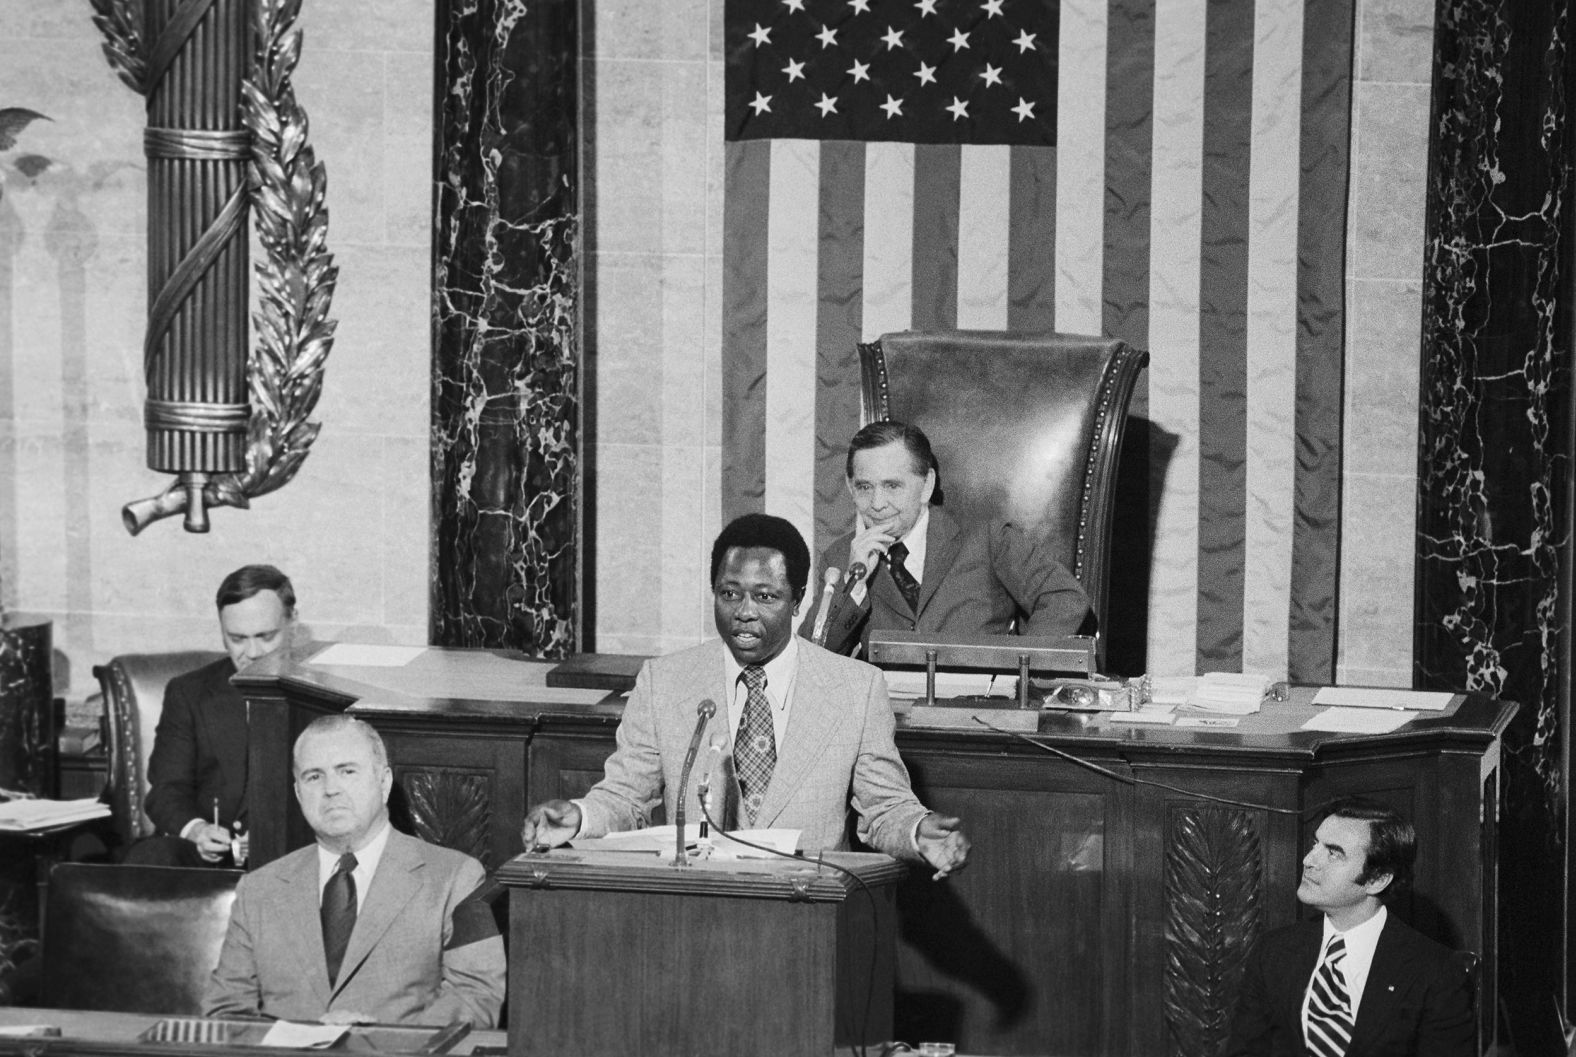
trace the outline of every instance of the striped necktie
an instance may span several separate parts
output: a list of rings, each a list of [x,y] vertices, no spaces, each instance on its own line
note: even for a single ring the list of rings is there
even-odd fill
[[[1309,1053],[1315,1057],[1344,1057],[1350,1044],[1354,1021],[1343,968],[1346,952],[1344,938],[1338,935],[1330,942],[1311,983],[1304,1027],[1305,1042]]]

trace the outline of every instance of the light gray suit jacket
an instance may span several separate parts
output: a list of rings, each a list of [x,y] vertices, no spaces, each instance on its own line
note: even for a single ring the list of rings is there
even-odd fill
[[[894,720],[882,674],[871,665],[829,653],[801,639],[791,715],[755,827],[800,828],[800,847],[806,851],[847,848],[847,817],[850,804],[858,815],[860,840],[894,857],[917,859],[912,834],[927,810],[912,793],[909,776],[893,741]],[[730,736],[727,704],[733,691],[724,680],[724,642],[715,641],[644,663],[627,703],[617,733],[617,750],[606,760],[604,777],[582,800],[582,837],[645,826],[659,801],[672,821],[684,756],[695,726],[699,701],[709,698],[719,705],[705,732],[703,746],[717,732]],[[700,764],[687,792],[687,818],[701,818],[695,787]]]
[[[495,1024],[503,1000],[506,968],[502,942],[486,904],[468,900],[486,876],[475,858],[392,831],[355,922],[336,984],[329,984],[321,930],[318,856],[315,843],[291,853],[240,879],[225,942],[205,998],[205,1015],[259,1014],[286,1019],[315,1020],[331,1009],[370,1014],[377,1022],[441,1025],[461,1020],[486,1029]]]

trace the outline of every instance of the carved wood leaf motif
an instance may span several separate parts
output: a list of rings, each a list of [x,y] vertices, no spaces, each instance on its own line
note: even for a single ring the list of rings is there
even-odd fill
[[[1259,833],[1249,812],[1218,807],[1175,807],[1169,812],[1163,886],[1166,961],[1163,996],[1170,1053],[1185,1057],[1212,1057],[1222,1051],[1227,1038],[1234,1003],[1247,953],[1262,928],[1263,851]]]
[[[398,777],[404,789],[416,835],[429,842],[464,852],[475,857],[489,870],[493,867],[490,844],[491,804],[491,782],[488,774],[445,770],[403,770]]]

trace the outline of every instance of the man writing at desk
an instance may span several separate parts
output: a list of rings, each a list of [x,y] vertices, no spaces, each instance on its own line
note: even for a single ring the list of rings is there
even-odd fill
[[[1089,613],[1089,603],[1077,579],[1013,522],[963,526],[942,508],[939,469],[927,436],[916,426],[886,420],[865,426],[850,440],[846,468],[848,489],[856,508],[856,528],[833,543],[821,558],[821,570],[842,566],[844,582],[831,596],[821,641],[829,651],[850,654],[867,644],[872,631],[897,630],[960,636],[1017,633],[1044,636],[1076,635]],[[799,632],[813,638],[825,599],[818,599]]]
[[[1408,883],[1416,854],[1415,830],[1386,804],[1355,796],[1332,802],[1304,861],[1297,899],[1323,913],[1318,920],[1299,923],[1267,933],[1249,957],[1226,1057],[1466,1057],[1476,1053],[1476,1035],[1466,975],[1455,954],[1391,916],[1380,899]]]
[[[393,831],[386,806],[393,781],[382,739],[369,724],[346,715],[329,715],[314,720],[297,739],[293,759],[295,792],[317,842],[268,864],[240,879],[226,938],[205,999],[205,1016],[252,1015],[343,1024],[372,1022],[442,1025],[461,1020],[485,1028],[495,1025],[504,995],[505,956],[491,907],[474,896],[486,878],[482,866],[472,857]]]
[[[849,803],[857,814],[860,840],[891,856],[927,862],[939,878],[966,865],[969,843],[958,819],[931,814],[916,798],[893,740],[894,720],[881,672],[868,664],[834,655],[793,636],[792,620],[806,590],[809,551],[796,528],[781,518],[755,514],[736,519],[717,537],[710,557],[716,627],[722,640],[649,661],[642,667],[625,708],[603,779],[580,801],[551,800],[529,810],[521,837],[528,849],[645,826],[658,802],[674,817],[682,764],[703,702],[720,702],[706,729],[732,738],[741,791],[741,822],[746,826],[800,829],[803,851],[846,848]],[[701,817],[694,784],[687,793],[689,818]]]
[[[296,597],[289,577],[272,565],[247,565],[224,577],[215,598],[226,657],[171,680],[166,688],[147,771],[151,788],[144,808],[159,833],[130,847],[126,863],[181,866],[232,865],[232,841],[245,829],[248,722],[245,702],[229,678],[288,643],[295,616]]]

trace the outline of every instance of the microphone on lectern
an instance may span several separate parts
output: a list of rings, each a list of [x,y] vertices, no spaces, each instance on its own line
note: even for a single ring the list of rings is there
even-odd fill
[[[682,767],[680,784],[677,792],[675,817],[676,841],[676,853],[673,866],[689,866],[689,861],[686,850],[685,833],[685,801],[690,774],[706,726],[716,711],[716,703],[709,698],[701,701],[697,707],[697,720]]]
[[[829,567],[823,575],[824,586],[818,609],[817,619],[814,626],[811,641],[818,646],[824,645],[826,626],[833,596],[841,576],[840,570],[835,567]]]

